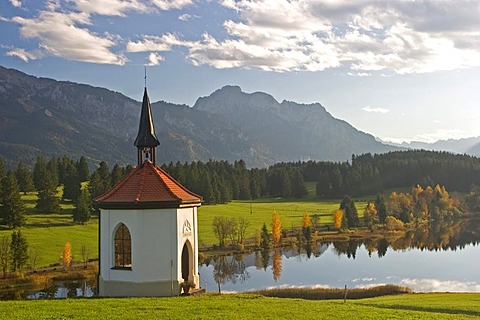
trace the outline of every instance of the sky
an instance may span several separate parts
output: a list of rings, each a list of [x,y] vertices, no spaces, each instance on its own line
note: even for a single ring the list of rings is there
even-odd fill
[[[480,136],[480,1],[452,0],[415,1],[325,0],[34,0],[1,0],[0,5],[0,65],[37,76],[88,84],[114,90],[139,101],[142,97],[146,65],[148,90],[151,102],[160,100],[193,106],[197,98],[206,96],[226,85],[239,85],[245,93],[266,92],[280,102],[286,100],[302,103],[321,103],[334,117],[347,121],[358,129],[386,141],[399,142],[419,141],[432,142],[441,139],[455,139]]]

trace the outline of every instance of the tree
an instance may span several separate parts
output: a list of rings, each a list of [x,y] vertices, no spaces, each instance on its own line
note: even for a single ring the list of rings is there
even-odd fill
[[[268,249],[269,247],[269,243],[270,243],[268,230],[266,224],[264,223],[261,230],[261,245],[263,249]]]
[[[119,182],[123,177],[124,176],[124,172],[121,167],[117,164],[115,164],[111,172],[111,184],[112,186]]]
[[[405,229],[404,228],[404,225],[402,221],[392,216],[388,216],[386,219],[386,229],[390,231],[401,230]]]
[[[23,235],[19,229],[18,231],[14,231],[11,235],[10,250],[10,267],[12,272],[21,271],[23,267],[28,261],[28,243],[26,239]]]
[[[344,210],[345,215],[347,224],[346,228],[352,228],[358,226],[359,222],[358,213],[353,198],[346,194],[340,205],[340,209]]]
[[[71,250],[71,246],[70,242],[67,241],[64,245],[61,258],[62,264],[67,272],[68,269],[69,270],[72,260]]]
[[[39,191],[44,189],[44,183],[47,177],[47,168],[46,163],[44,158],[40,156],[41,157],[38,157],[34,167],[33,173],[33,177],[34,185],[36,190]]]
[[[313,214],[311,217],[311,224],[314,230],[316,230],[320,225],[320,215],[318,214]]]
[[[300,198],[308,194],[307,188],[306,188],[303,176],[299,169],[298,169],[293,172],[292,183],[292,193],[295,198]]]
[[[84,268],[86,268],[89,260],[90,254],[90,250],[84,243],[81,247],[81,252],[82,260],[84,264]]]
[[[344,226],[343,222],[344,220],[344,211],[340,209],[336,209],[334,213],[334,221],[335,227],[337,230],[341,230]]]
[[[365,224],[370,228],[374,227],[373,226],[377,221],[377,211],[375,207],[375,204],[371,202],[368,202],[364,210],[364,216]]]
[[[377,211],[378,217],[380,223],[385,224],[386,219],[387,215],[387,211],[385,203],[385,197],[381,193],[377,194],[374,204],[375,207]]]
[[[32,174],[25,164],[22,162],[20,162],[17,167],[17,169],[15,173],[18,183],[20,191],[24,193],[25,194],[28,192],[34,191],[35,187],[33,182],[33,178]]]
[[[281,245],[281,237],[282,227],[280,219],[278,214],[275,210],[272,215],[272,239],[275,246],[277,246]]]
[[[0,263],[2,270],[4,279],[6,276],[10,259],[11,256],[10,251],[10,241],[9,236],[5,235],[0,239]]]
[[[2,180],[2,188],[3,192],[0,203],[1,204],[0,211],[1,222],[11,228],[15,228],[19,227],[23,225],[25,221],[25,207],[21,199],[20,193],[15,175],[9,171],[6,176]]]
[[[42,184],[43,189],[40,189],[38,195],[38,199],[36,204],[36,208],[41,211],[52,212],[56,212],[60,210],[59,201],[57,197],[57,185],[54,178],[53,178],[51,172],[47,171],[45,178]]]
[[[227,218],[222,216],[215,216],[212,223],[213,231],[216,237],[218,238],[220,247],[225,247],[225,243],[228,235],[229,230],[228,229],[228,225]]]
[[[308,214],[304,214],[303,218],[302,227],[302,232],[304,237],[306,241],[310,241],[311,239],[311,226],[310,217]]]
[[[92,201],[89,190],[85,187],[77,198],[75,202],[75,207],[73,211],[73,221],[76,222],[84,223],[90,220],[91,216],[93,212]]]
[[[81,182],[82,181],[86,181],[89,179],[90,175],[88,164],[85,157],[82,156],[79,160],[76,165],[77,169],[78,176]]]
[[[53,181],[53,184],[56,186],[60,185],[59,184],[59,163],[58,159],[54,158],[53,158],[49,160],[46,166],[47,167],[47,171],[50,173],[50,177]]]
[[[249,221],[245,218],[244,217],[240,217],[239,219],[238,217],[238,238],[237,240],[239,244],[243,244],[246,234],[246,231],[250,224]]]
[[[64,169],[64,175],[63,180],[64,186],[62,199],[67,199],[74,200],[78,198],[81,193],[81,181],[78,174],[76,166],[72,163],[68,163]]]

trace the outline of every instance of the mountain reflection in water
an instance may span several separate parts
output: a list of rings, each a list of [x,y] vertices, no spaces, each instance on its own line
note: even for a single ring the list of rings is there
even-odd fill
[[[428,223],[419,224],[413,229],[399,233],[393,233],[382,236],[372,234],[371,238],[357,239],[354,234],[349,234],[350,238],[342,241],[321,241],[311,244],[297,245],[275,250],[259,251],[244,255],[240,254],[214,257],[204,260],[200,267],[201,278],[208,291],[245,291],[275,286],[309,286],[342,287],[346,284],[350,287],[363,287],[388,283],[413,286],[415,291],[480,291],[480,273],[474,268],[480,261],[480,219],[466,219],[459,221],[435,221]],[[456,285],[452,287],[444,283]]]

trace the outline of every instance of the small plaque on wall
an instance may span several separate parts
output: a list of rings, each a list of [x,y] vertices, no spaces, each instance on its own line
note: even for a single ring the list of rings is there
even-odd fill
[[[183,232],[184,236],[191,235],[192,231],[192,228],[190,222],[187,220],[186,220],[183,225]]]

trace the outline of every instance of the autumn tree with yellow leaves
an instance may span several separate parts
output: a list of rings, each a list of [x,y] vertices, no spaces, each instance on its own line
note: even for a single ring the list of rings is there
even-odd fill
[[[344,222],[344,211],[340,209],[336,209],[334,213],[334,221],[335,227],[337,230],[341,230],[342,229],[344,225],[343,220]]]
[[[64,265],[65,270],[69,270],[72,260],[71,250],[71,246],[70,242],[66,242],[64,245],[62,254],[61,259],[63,267]]]
[[[281,239],[282,225],[278,214],[275,210],[272,215],[272,225],[271,223],[272,229],[272,239],[275,246],[280,246],[281,244]]]
[[[302,228],[302,232],[304,237],[306,241],[310,241],[311,239],[311,224],[310,217],[308,214],[304,214],[303,219]]]

